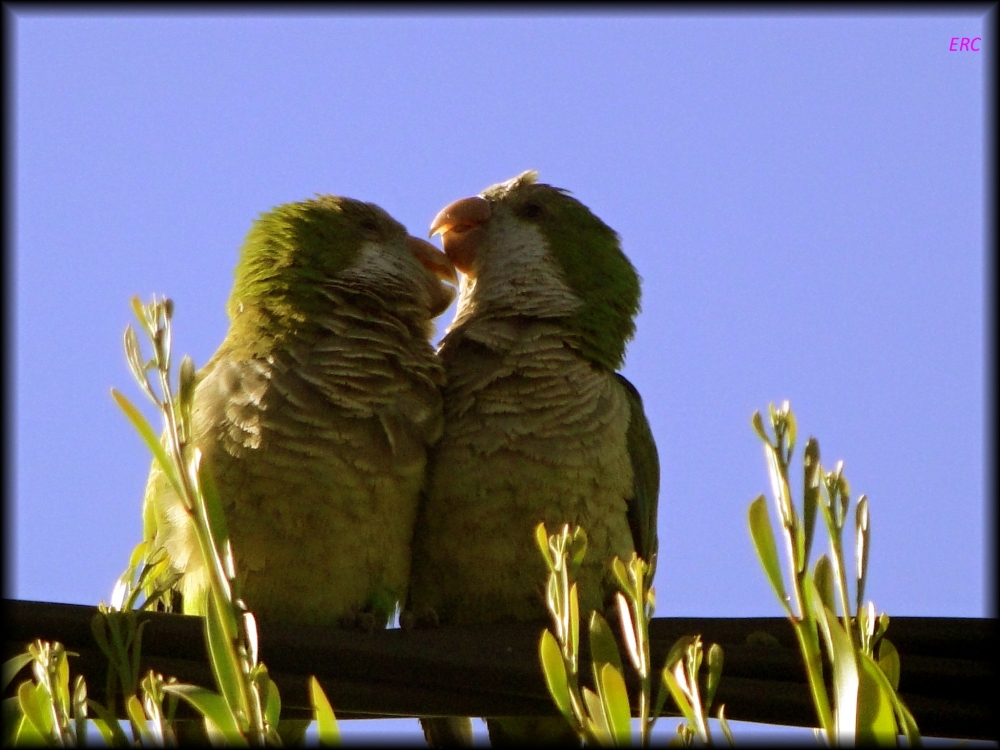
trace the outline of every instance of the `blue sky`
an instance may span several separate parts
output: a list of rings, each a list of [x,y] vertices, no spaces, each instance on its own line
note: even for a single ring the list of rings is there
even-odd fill
[[[420,236],[442,206],[533,167],[544,181],[570,190],[616,231],[644,280],[642,310],[624,372],[642,392],[662,462],[658,616],[777,616],[781,612],[752,551],[746,507],[769,486],[761,447],[749,424],[752,412],[789,398],[803,437],[817,436],[827,468],[842,459],[854,493],[869,496],[873,529],[868,596],[889,615],[982,617],[993,614],[989,509],[985,491],[986,285],[984,235],[984,52],[949,52],[950,39],[987,34],[979,11],[965,15],[444,15],[123,15],[31,14],[21,9],[15,19],[12,310],[13,495],[7,591],[14,598],[92,604],[107,598],[141,532],[140,508],[149,455],[108,394],[116,386],[141,404],[121,350],[131,295],[167,294],[176,301],[174,348],[204,365],[227,331],[225,310],[238,248],[253,218],[274,205],[328,192],[376,202]]]

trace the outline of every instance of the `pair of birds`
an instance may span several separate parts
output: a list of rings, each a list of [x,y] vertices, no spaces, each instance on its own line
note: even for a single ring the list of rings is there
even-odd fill
[[[243,245],[227,310],[231,321],[225,341],[197,376],[192,435],[214,477],[225,511],[244,599],[257,617],[266,621],[338,626],[361,617],[383,628],[398,607],[445,624],[548,620],[544,594],[546,571],[532,533],[540,521],[553,531],[566,523],[582,525],[588,535],[588,552],[578,578],[582,613],[601,608],[617,588],[608,563],[615,554],[626,560],[633,551],[655,564],[659,470],[655,445],[636,389],[618,373],[639,307],[640,282],[614,231],[565,191],[539,182],[532,170],[443,208],[431,224],[431,235],[442,234],[443,254],[373,204],[332,196],[279,206],[257,218]],[[170,556],[187,609],[207,580],[187,514],[154,462],[145,496],[147,529]],[[436,353],[430,343],[433,319],[451,304],[458,270],[461,274],[456,317]],[[470,728],[433,720],[424,723],[429,739],[439,743],[469,739]]]

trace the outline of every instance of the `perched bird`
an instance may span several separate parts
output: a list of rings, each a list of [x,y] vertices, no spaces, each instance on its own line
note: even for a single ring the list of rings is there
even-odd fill
[[[242,248],[227,309],[231,323],[224,342],[196,376],[191,433],[215,482],[223,506],[244,601],[261,621],[335,626],[356,623],[384,627],[406,595],[410,568],[412,531],[429,448],[441,435],[443,369],[431,345],[432,319],[447,309],[455,292],[441,281],[458,282],[450,261],[430,243],[408,235],[404,227],[375,204],[321,194],[314,199],[282,205],[262,214],[254,223]],[[155,544],[165,547],[174,570],[183,574],[178,585],[186,612],[197,612],[198,593],[209,580],[186,512],[155,461],[146,486],[145,512]]]
[[[618,589],[609,563],[616,554],[626,562],[633,551],[655,566],[659,465],[655,446],[638,391],[616,371],[621,367],[639,306],[640,279],[621,248],[618,235],[568,192],[537,181],[537,172],[530,171],[445,207],[430,225],[432,234],[441,234],[446,255],[462,273],[456,318],[438,350],[446,372],[443,438],[431,449],[426,496],[417,522],[408,610],[417,621],[428,616],[442,624],[547,621],[544,590],[547,572],[533,533],[540,521],[553,533],[567,523],[584,527],[589,547],[578,577],[581,614],[604,609]],[[565,738],[567,724],[561,719],[490,722],[493,744],[515,739]],[[438,744],[461,742],[454,720],[425,720],[425,735]]]

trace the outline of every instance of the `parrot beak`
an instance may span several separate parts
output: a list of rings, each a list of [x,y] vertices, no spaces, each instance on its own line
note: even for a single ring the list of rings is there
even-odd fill
[[[456,295],[455,287],[458,283],[457,272],[448,257],[429,242],[412,236],[407,236],[405,242],[407,250],[429,271],[440,281],[449,283],[454,286],[448,286],[442,283],[436,283],[431,290],[431,298],[429,311],[432,318],[441,314],[449,307]]]
[[[429,242],[409,235],[405,242],[407,249],[422,265],[439,279],[454,285],[458,284],[457,272],[448,257]]]
[[[491,217],[491,209],[489,203],[482,197],[476,196],[458,200],[450,204],[440,211],[431,223],[430,236],[441,234],[444,251],[456,268],[470,277],[474,277],[473,265],[476,257],[476,249],[485,236],[485,225]]]

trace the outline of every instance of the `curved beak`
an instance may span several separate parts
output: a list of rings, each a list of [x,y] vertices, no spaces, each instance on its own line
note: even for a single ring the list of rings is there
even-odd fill
[[[439,279],[454,285],[458,284],[457,273],[454,266],[447,256],[430,243],[422,239],[412,236],[408,236],[405,241],[407,249],[426,269],[430,271]]]
[[[476,257],[476,249],[485,236],[485,226],[491,216],[491,209],[489,204],[483,197],[475,196],[456,201],[448,205],[437,214],[431,224],[429,236],[442,234],[442,243],[445,253],[457,269],[470,276],[474,275],[473,267]]]

